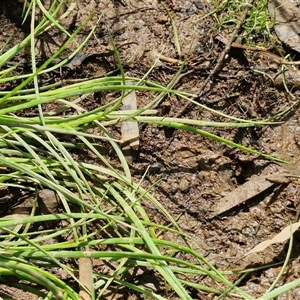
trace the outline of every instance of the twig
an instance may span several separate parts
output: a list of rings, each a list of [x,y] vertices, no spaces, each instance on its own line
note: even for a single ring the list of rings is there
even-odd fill
[[[249,10],[252,6],[252,4],[253,0],[251,0],[245,8],[242,16],[235,28],[229,40],[221,54],[216,65],[210,74],[204,82],[200,88],[199,97],[211,78],[219,71],[223,63],[225,57],[229,52],[231,48],[232,44],[236,38],[237,35],[240,30],[241,27],[245,20]]]
[[[266,56],[268,58],[272,59],[275,63],[283,65],[300,65],[300,61],[288,61],[285,59],[271,52],[270,52],[263,48],[259,47],[255,47],[244,45],[234,42],[233,42],[231,46],[233,48],[237,48],[239,49],[252,51],[260,53],[262,56]],[[221,42],[225,44],[229,42],[223,37],[221,36],[220,35],[219,39]]]
[[[175,86],[182,78],[189,74],[193,73],[194,71],[195,70],[190,70],[186,72],[181,74],[176,77],[176,74],[175,76],[172,80],[171,84],[171,88]],[[160,103],[164,100],[165,97],[163,97],[159,99],[152,107],[154,109],[158,107]]]
[[[216,74],[220,69],[223,63],[225,56],[229,53],[232,44],[236,38],[237,35],[240,30],[240,29],[246,18],[248,12],[252,5],[253,0],[250,0],[248,4],[245,8],[242,16],[235,28],[229,40],[221,54],[216,65],[210,74],[206,79],[200,88],[199,95],[199,97],[202,96],[202,93],[207,84]],[[181,110],[177,113],[176,117],[179,117],[185,113],[191,102],[187,102]]]

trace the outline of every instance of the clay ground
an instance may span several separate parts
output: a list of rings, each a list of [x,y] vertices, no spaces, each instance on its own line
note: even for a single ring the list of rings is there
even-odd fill
[[[287,254],[288,243],[276,244],[258,253],[244,257],[245,253],[261,242],[277,234],[291,222],[297,221],[297,210],[300,204],[299,193],[299,181],[296,176],[287,183],[271,185],[268,189],[227,211],[222,216],[214,216],[213,208],[219,205],[225,195],[257,176],[282,173],[300,175],[300,140],[299,111],[296,107],[282,118],[283,124],[239,129],[201,128],[214,134],[259,151],[289,161],[291,164],[279,164],[225,145],[202,136],[183,131],[148,125],[140,127],[140,149],[132,152],[131,172],[138,182],[150,165],[150,169],[143,183],[143,187],[149,187],[158,180],[152,191],[160,202],[178,222],[184,232],[191,237],[190,242],[195,249],[220,270],[242,269],[251,266],[283,262]],[[187,56],[187,63],[182,76],[173,88],[201,95],[196,101],[225,114],[244,119],[264,119],[276,114],[290,106],[295,100],[286,91],[275,86],[269,76],[257,73],[254,69],[275,73],[280,71],[280,65],[259,53],[232,47],[224,59],[221,68],[208,82],[204,89],[203,84],[217,63],[225,46],[219,36],[229,38],[236,25],[229,23],[221,27],[217,21],[227,13],[225,9],[216,14],[206,15],[214,9],[209,1],[170,0],[165,2],[165,7],[160,2],[153,0],[146,1],[126,0],[117,1],[107,0],[80,0],[68,19],[62,24],[71,31],[76,29],[90,11],[95,10],[95,14],[77,38],[84,39],[98,18],[103,15],[84,52],[88,54],[103,53],[111,49],[110,34],[119,49],[121,60],[130,63],[124,67],[127,76],[142,77],[155,62],[154,51],[170,58],[181,60]],[[0,6],[1,44],[13,33],[12,44],[19,42],[29,31],[28,24],[21,25],[20,18],[22,3],[8,1]],[[173,116],[210,121],[225,121],[223,117],[192,105],[181,111],[185,104],[183,100],[172,96],[163,100],[157,108],[161,116]],[[251,273],[238,285],[254,297],[260,297],[274,281],[282,266],[278,266]],[[85,61],[73,70],[65,70],[62,75],[66,78],[77,78],[101,76],[115,67],[113,56],[105,59]],[[178,64],[161,60],[148,79],[167,85],[179,68]],[[290,263],[279,285],[299,278],[299,236],[296,232]],[[62,37],[58,36],[40,36],[38,58],[42,59],[54,52]],[[112,95],[93,95],[85,104],[87,109],[110,100]],[[180,56],[175,44],[172,25],[166,9],[171,13],[177,29],[181,50]],[[264,32],[252,32],[251,38],[252,45],[264,43]],[[164,219],[153,206],[146,209],[155,222],[160,223]],[[299,299],[300,288],[296,288],[288,294],[282,295],[277,299]],[[137,93],[139,108],[149,103],[149,94]],[[212,299],[209,294],[193,291],[193,299]],[[197,282],[213,287],[214,283],[200,277]],[[25,52],[18,60],[26,62],[27,57]],[[242,26],[238,34],[242,37],[245,32]],[[292,53],[289,47],[284,47],[285,53]],[[291,92],[297,97],[297,85]],[[173,236],[169,234],[163,238],[172,240]],[[271,27],[271,33],[275,41],[276,37]],[[231,281],[238,279],[232,276]],[[296,61],[297,54],[293,53]]]

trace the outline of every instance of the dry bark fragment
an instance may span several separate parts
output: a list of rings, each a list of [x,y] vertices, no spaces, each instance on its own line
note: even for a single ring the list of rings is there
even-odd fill
[[[261,176],[259,177],[250,178],[250,180],[238,187],[220,200],[217,204],[212,207],[212,212],[208,218],[213,218],[223,213],[224,213],[237,206],[258,195],[272,186],[276,183],[268,180],[266,176]]]

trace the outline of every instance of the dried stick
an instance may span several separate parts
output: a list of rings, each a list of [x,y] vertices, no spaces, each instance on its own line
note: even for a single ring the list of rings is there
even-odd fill
[[[245,20],[247,16],[247,14],[249,10],[252,6],[253,0],[250,0],[248,4],[245,8],[242,16],[235,28],[229,40],[221,54],[216,65],[210,74],[206,79],[200,88],[199,95],[199,97],[202,96],[202,93],[207,84],[211,79],[220,69],[223,63],[225,57],[229,52],[231,48],[232,44],[236,38],[237,35],[241,28],[241,27]],[[181,110],[181,111],[177,113],[176,117],[179,117],[185,113],[190,104],[188,101]]]
[[[241,27],[245,20],[249,10],[252,6],[252,4],[253,0],[249,1],[248,5],[245,7],[244,12],[241,18],[235,28],[229,40],[221,54],[216,65],[210,74],[200,88],[199,97],[211,78],[219,71],[223,63],[225,57],[229,52],[236,37],[241,28]]]

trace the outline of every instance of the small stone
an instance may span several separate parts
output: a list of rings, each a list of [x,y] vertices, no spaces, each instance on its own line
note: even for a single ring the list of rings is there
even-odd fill
[[[157,162],[153,164],[149,167],[149,172],[153,174],[156,174],[160,172],[162,167],[163,167],[162,163],[158,162]]]
[[[178,183],[174,182],[170,184],[170,190],[169,190],[171,194],[174,194],[172,195],[176,194],[177,190],[178,192],[179,187]]]
[[[188,192],[189,188],[189,183],[188,181],[183,179],[184,180],[180,181],[179,185],[179,189],[180,189],[182,193],[184,193]]]

